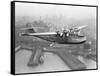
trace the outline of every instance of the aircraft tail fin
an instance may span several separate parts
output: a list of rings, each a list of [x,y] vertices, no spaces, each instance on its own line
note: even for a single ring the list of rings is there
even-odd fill
[[[36,33],[34,29],[35,28],[29,28],[25,31],[28,33]]]
[[[21,30],[24,30],[26,34],[27,33],[36,33],[33,27],[29,28],[21,28]]]
[[[35,28],[23,28],[20,30],[24,30],[24,33],[20,33],[19,36],[29,36],[29,33],[36,33],[34,29]]]

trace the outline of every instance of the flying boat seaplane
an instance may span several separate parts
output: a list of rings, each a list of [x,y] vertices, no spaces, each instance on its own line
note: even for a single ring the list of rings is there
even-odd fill
[[[20,36],[33,36],[44,40],[52,42],[53,44],[49,45],[52,46],[54,45],[54,43],[63,44],[80,44],[86,42],[86,37],[85,36],[80,34],[80,30],[85,27],[87,26],[85,25],[86,26],[81,26],[77,28],[71,28],[67,30],[63,30],[61,33],[61,31],[51,32],[47,32],[39,33],[35,32],[34,28],[33,27],[29,28],[25,28],[23,29],[29,31],[26,33],[20,33]]]

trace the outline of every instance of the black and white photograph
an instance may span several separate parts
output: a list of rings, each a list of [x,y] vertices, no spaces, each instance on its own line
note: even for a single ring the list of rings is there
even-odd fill
[[[13,17],[11,18],[15,18],[11,21],[14,21],[14,25],[12,25],[14,28],[14,39],[13,39],[15,43],[14,44],[14,48],[12,55],[13,53],[12,57],[14,57],[13,66],[15,69],[15,74],[20,74],[39,73],[58,72],[78,71],[90,70],[94,70],[97,69],[97,52],[98,54],[97,43],[97,6],[82,5],[68,4],[53,3],[33,2],[24,2],[16,1],[12,3],[14,3],[14,6],[12,6],[14,13]]]

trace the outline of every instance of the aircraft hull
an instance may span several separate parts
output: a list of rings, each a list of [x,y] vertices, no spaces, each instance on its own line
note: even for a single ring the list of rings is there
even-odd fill
[[[43,39],[47,41],[54,42],[62,44],[80,44],[85,42],[86,41],[86,37],[84,36],[72,37],[67,37],[65,38],[52,36],[37,36],[41,39]]]

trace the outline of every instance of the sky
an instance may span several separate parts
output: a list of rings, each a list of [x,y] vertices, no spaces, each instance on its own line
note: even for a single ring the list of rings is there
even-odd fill
[[[58,16],[62,15],[68,18],[78,19],[91,18],[96,18],[96,8],[94,7],[90,7],[76,6],[62,5],[57,5],[47,4],[43,4],[29,3],[22,3],[16,2],[15,5],[15,15],[18,16],[37,16],[35,17],[44,16],[42,17],[47,16]]]

